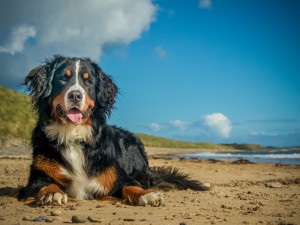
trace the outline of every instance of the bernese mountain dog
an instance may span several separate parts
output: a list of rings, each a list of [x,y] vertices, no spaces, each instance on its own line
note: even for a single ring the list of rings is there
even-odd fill
[[[158,206],[162,204],[163,195],[152,189],[162,184],[168,184],[178,189],[207,190],[206,186],[199,182],[191,179],[174,168],[164,167],[149,168],[148,160],[142,142],[130,132],[115,126],[108,125],[106,121],[112,110],[118,92],[118,88],[110,76],[104,73],[99,66],[88,58],[65,57],[60,55],[45,60],[43,64],[33,69],[27,76],[24,83],[31,96],[33,107],[37,111],[38,120],[32,135],[33,158],[30,170],[30,176],[26,187],[21,188],[18,196],[19,200],[31,198],[39,205],[50,204],[65,204],[70,199],[100,199],[106,196],[111,196],[121,199],[132,205],[147,205]]]

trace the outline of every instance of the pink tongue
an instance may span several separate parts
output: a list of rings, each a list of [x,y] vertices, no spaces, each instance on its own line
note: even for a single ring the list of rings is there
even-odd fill
[[[76,123],[80,122],[80,121],[82,118],[82,114],[79,110],[75,109],[72,109],[67,112],[67,116],[72,122]]]

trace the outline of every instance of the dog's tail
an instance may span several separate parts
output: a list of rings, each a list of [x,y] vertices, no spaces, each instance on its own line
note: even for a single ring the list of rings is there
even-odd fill
[[[175,189],[183,190],[188,189],[194,190],[197,191],[202,191],[209,190],[210,184],[208,183],[202,183],[196,180],[190,179],[187,175],[180,172],[179,172],[177,168],[169,167],[151,167],[150,170],[151,171],[150,176],[150,186],[153,187],[166,190]]]

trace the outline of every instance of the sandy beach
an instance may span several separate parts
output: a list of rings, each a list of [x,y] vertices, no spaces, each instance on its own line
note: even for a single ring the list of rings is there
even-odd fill
[[[61,224],[72,223],[72,217],[77,216],[83,219],[89,218],[95,222],[88,220],[84,224],[141,224],[145,225],[156,224],[278,224],[300,224],[300,165],[287,165],[268,163],[237,163],[221,161],[174,159],[165,159],[164,154],[195,152],[200,150],[165,149],[147,148],[150,166],[172,166],[178,168],[181,172],[189,174],[191,178],[210,183],[212,188],[208,191],[200,192],[188,190],[181,191],[175,190],[167,191],[159,190],[164,196],[164,204],[159,207],[149,207],[132,206],[116,202],[101,202],[94,200],[71,202],[61,206],[30,207],[17,200],[15,196],[19,187],[26,184],[31,160],[28,152],[19,152],[15,155],[13,149],[6,149],[6,151],[1,150],[0,167],[0,224],[6,225],[27,224],[37,224],[32,220],[40,220],[39,224],[44,223]]]

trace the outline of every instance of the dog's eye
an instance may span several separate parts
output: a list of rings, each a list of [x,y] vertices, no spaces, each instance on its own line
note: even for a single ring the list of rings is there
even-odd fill
[[[71,70],[70,69],[66,69],[68,70],[65,70],[64,74],[60,77],[60,80],[64,82],[66,82],[71,78],[72,74]]]
[[[65,72],[65,76],[70,77],[72,76],[72,74],[71,70],[67,69]]]
[[[85,80],[89,78],[89,74],[90,73],[86,72],[84,74],[83,72],[83,77]]]
[[[92,84],[92,82],[90,78],[90,76],[88,72],[84,72],[82,76],[85,84],[88,86]]]

